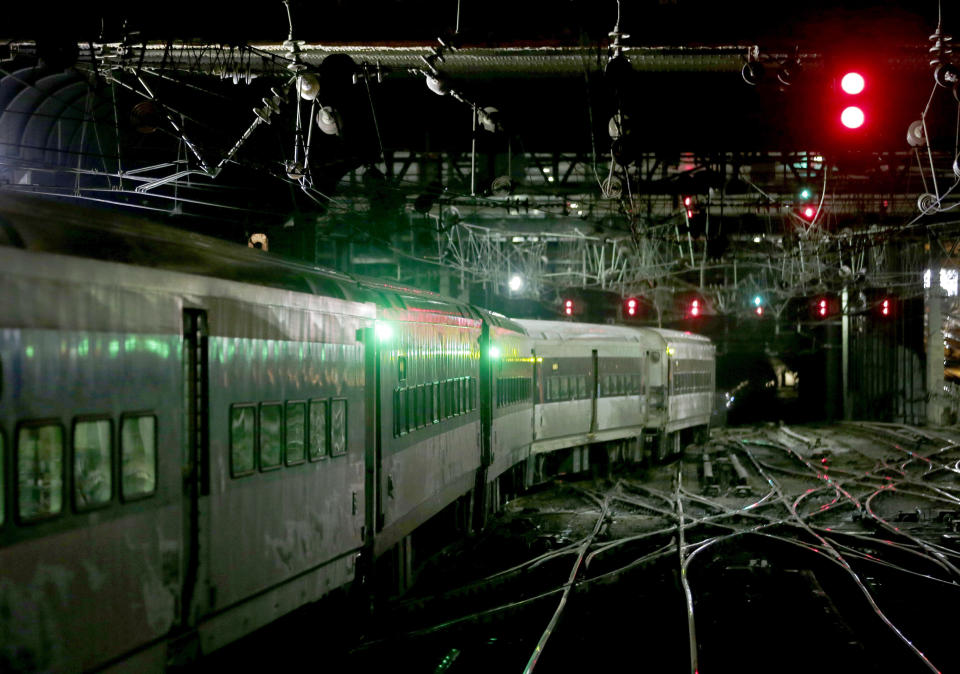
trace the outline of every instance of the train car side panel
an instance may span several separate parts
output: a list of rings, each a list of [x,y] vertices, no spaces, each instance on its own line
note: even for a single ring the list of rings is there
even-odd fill
[[[207,301],[209,324],[211,490],[201,509],[209,536],[201,539],[207,570],[197,594],[197,611],[215,621],[216,628],[201,629],[204,650],[210,650],[352,579],[355,557],[363,542],[365,445],[364,346],[356,340],[357,331],[371,323],[372,307],[314,297],[304,309],[291,309],[280,291],[260,291],[247,303],[214,298]],[[254,602],[239,610],[237,604],[270,589],[271,602]],[[296,590],[284,586],[296,581]]]
[[[479,357],[480,321],[445,312],[441,306],[435,313],[401,312],[382,312],[381,322],[390,326],[390,338],[381,342],[380,383],[381,417],[378,524],[374,553],[381,554],[447,505],[473,489],[480,464]]]
[[[167,633],[176,622],[181,579],[182,534],[180,440],[181,434],[179,300],[161,292],[119,285],[115,277],[104,277],[97,263],[0,248],[0,364],[0,427],[4,492],[0,532],[0,671],[57,671],[92,668],[129,655],[136,648]]]

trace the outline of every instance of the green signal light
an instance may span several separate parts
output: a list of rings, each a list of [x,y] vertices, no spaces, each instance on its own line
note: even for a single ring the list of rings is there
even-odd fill
[[[753,298],[753,302],[755,306],[759,306],[762,304],[763,300],[761,296],[758,295]]]
[[[809,200],[812,196],[812,191],[808,188],[804,188],[800,191],[799,195],[802,200]]]

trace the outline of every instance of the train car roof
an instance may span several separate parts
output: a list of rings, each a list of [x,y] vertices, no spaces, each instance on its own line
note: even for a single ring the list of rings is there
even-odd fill
[[[351,300],[365,301],[355,281],[347,275],[328,269],[309,265],[256,249],[164,225],[117,211],[87,207],[51,198],[0,191],[0,244],[27,250],[47,252],[161,269]]]
[[[286,258],[276,254],[172,227],[122,212],[84,206],[53,198],[0,190],[0,245],[198,275],[360,302],[374,302],[383,317],[400,320],[451,320],[473,324],[480,318],[475,308],[465,302],[434,293],[381,280],[352,275]]]
[[[657,334],[668,344],[682,343],[706,345],[712,343],[710,339],[702,335],[685,331],[657,328],[643,328]]]
[[[407,287],[387,281],[367,277],[355,276],[354,278],[369,300],[378,305],[378,317],[389,320],[423,322],[444,322],[465,325],[476,325],[480,318],[479,310],[466,302],[426,290]]]
[[[643,341],[643,334],[642,329],[626,326],[617,325],[524,319],[515,319],[515,323],[524,328],[531,337],[540,339],[564,341],[575,340],[583,340],[624,341],[639,342]]]

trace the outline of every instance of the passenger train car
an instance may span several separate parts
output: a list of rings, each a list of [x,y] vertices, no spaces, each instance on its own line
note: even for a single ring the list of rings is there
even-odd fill
[[[402,592],[426,543],[424,532],[445,523],[456,533],[480,527],[506,496],[558,472],[587,470],[592,455],[661,458],[706,429],[713,378],[713,346],[702,337],[669,331],[516,320],[434,294],[324,270],[125,216],[0,192],[0,599],[0,671],[160,671],[216,649],[301,606],[358,583]]]

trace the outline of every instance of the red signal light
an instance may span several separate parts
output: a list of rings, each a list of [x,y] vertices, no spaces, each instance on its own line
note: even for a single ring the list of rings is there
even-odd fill
[[[851,95],[856,95],[861,93],[865,87],[865,80],[863,76],[856,72],[848,72],[841,78],[841,87],[844,92]]]
[[[701,311],[699,300],[692,300],[690,307],[690,311],[689,312],[691,316],[696,317],[700,315],[700,309]]]
[[[808,220],[812,220],[816,214],[816,210],[813,206],[808,206],[803,208],[801,212],[804,218]]]
[[[690,196],[685,196],[683,202],[685,207],[690,207],[692,203],[692,199]]]
[[[880,308],[880,312],[883,317],[887,317],[891,316],[893,307],[891,300],[886,298],[881,301]]]
[[[865,119],[865,115],[862,109],[856,106],[849,106],[841,112],[841,122],[847,129],[857,129],[864,125]]]
[[[638,304],[636,298],[629,298],[626,303],[627,312],[629,316],[635,316],[636,314]]]
[[[570,316],[573,312],[574,305],[573,301],[568,299],[564,303],[564,311],[566,315]]]
[[[762,317],[763,315],[763,306],[756,306],[755,311],[755,312],[758,317]]]
[[[828,301],[822,298],[818,302],[817,308],[817,312],[820,317],[826,317],[828,314]]]

